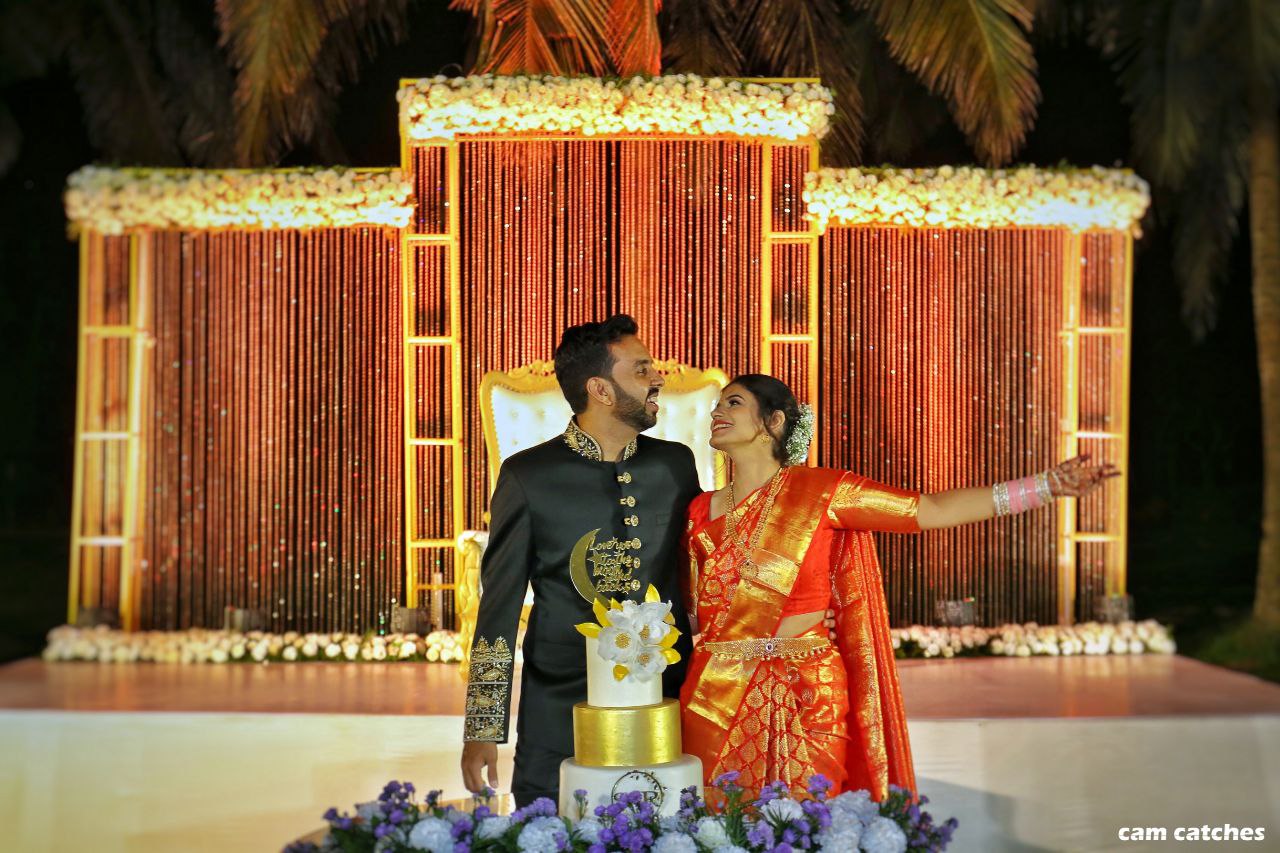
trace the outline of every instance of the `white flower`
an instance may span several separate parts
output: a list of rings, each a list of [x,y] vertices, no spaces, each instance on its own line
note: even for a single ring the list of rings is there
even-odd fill
[[[652,853],[699,853],[695,841],[687,835],[674,833],[664,833],[655,840],[651,848]]]
[[[805,815],[801,804],[790,798],[780,798],[769,801],[760,810],[763,816],[778,822],[783,822],[803,819]]]
[[[638,633],[630,623],[615,612],[610,614],[611,625],[601,629],[598,638],[599,655],[604,659],[628,666],[634,661],[643,644]]]
[[[669,664],[659,648],[646,646],[642,648],[628,665],[630,676],[640,683],[646,683],[663,672]]]
[[[504,834],[510,827],[511,821],[507,815],[486,817],[477,824],[475,832],[475,837],[480,840],[491,840]]]
[[[324,651],[326,658],[338,658],[342,653],[342,648],[337,642],[331,642],[326,647]]]
[[[568,833],[562,819],[555,817],[534,817],[522,828],[517,838],[518,850],[528,853],[556,853],[560,848],[560,842],[568,842]]]
[[[698,842],[713,851],[718,851],[728,847],[732,844],[728,836],[722,819],[717,816],[707,816],[698,820],[695,825],[696,831],[696,838]]]
[[[904,853],[907,847],[907,839],[901,827],[892,819],[884,817],[878,817],[869,823],[861,834],[860,843],[860,849],[869,853]]]
[[[577,822],[573,832],[574,838],[588,845],[594,844],[598,842],[600,833],[603,828],[602,824],[594,817],[587,817],[582,820]]]
[[[861,825],[855,821],[837,828],[835,824],[815,834],[814,839],[819,849],[825,853],[843,853],[857,850],[861,839]]]
[[[865,824],[879,816],[879,804],[872,800],[868,791],[864,790],[857,791],[846,791],[831,799],[828,803],[833,819],[840,814],[850,816],[859,822]]]
[[[671,611],[671,602],[646,602],[638,603],[627,599],[622,605],[622,614],[643,643],[648,644],[659,644],[672,627],[664,621]]]
[[[434,817],[426,817],[415,824],[409,834],[408,842],[411,847],[433,853],[452,853],[454,842],[452,836],[451,825],[445,820]]]
[[[226,663],[228,660],[228,655],[226,651],[220,648],[214,648],[209,655],[209,660],[215,663]]]

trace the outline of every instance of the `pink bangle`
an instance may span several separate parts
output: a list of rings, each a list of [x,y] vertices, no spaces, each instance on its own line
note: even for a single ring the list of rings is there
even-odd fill
[[[1048,489],[1046,474],[1039,474],[1020,479],[997,484],[994,488],[995,500],[997,515],[1016,514],[1040,508],[1051,502],[1052,496]]]

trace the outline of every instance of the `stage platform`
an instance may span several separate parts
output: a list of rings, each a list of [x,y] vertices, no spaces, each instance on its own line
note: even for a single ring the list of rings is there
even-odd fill
[[[392,777],[463,796],[458,764],[463,689],[456,666],[441,664],[243,664],[218,666],[51,664],[30,660],[0,666],[0,786],[6,849],[26,851],[271,851],[317,827],[324,809],[370,798]],[[1267,840],[1249,849],[1280,849],[1280,687],[1178,656],[939,660],[899,662],[918,778],[936,816],[958,816],[957,851],[1132,850],[1188,847],[1119,841],[1120,828],[1199,826],[1266,827]],[[502,747],[502,778],[509,781],[511,750]]]

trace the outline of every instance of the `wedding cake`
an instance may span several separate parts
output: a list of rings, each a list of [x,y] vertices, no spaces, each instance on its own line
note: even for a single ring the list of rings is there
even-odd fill
[[[701,760],[682,752],[679,702],[662,696],[661,672],[680,659],[673,647],[679,632],[675,629],[670,604],[660,602],[657,592],[651,585],[643,603],[611,601],[608,608],[598,600],[593,605],[598,622],[576,626],[586,638],[588,699],[573,708],[575,757],[561,762],[559,814],[579,817],[575,791],[587,791],[586,814],[592,814],[596,806],[609,804],[618,794],[640,790],[662,816],[678,811],[681,790],[688,787],[702,788]]]

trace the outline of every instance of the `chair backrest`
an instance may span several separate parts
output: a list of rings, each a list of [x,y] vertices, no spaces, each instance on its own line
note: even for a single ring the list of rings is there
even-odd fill
[[[552,362],[539,361],[508,371],[490,371],[482,379],[479,395],[491,490],[496,482],[498,469],[505,458],[561,434],[572,413],[557,384]],[[672,362],[659,361],[654,364],[667,380],[660,398],[661,409],[657,425],[645,434],[688,445],[693,450],[702,488],[711,489],[723,484],[723,470],[718,470],[718,456],[709,445],[709,415],[721,390],[728,380],[723,371],[713,368],[703,370]]]

